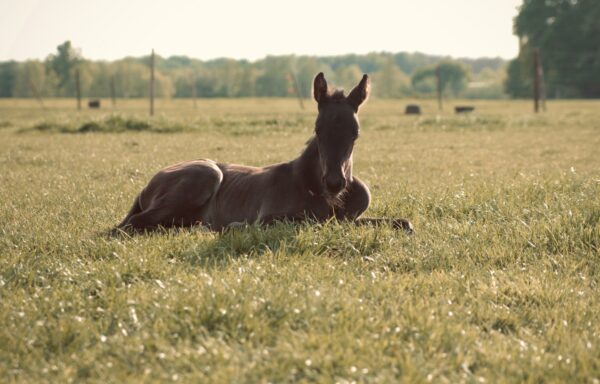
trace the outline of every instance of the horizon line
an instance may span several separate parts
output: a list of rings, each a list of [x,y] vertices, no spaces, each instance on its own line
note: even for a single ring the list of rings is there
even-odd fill
[[[456,56],[451,54],[429,53],[418,51],[389,51],[385,50],[360,53],[353,52],[329,54],[287,53],[269,53],[257,58],[238,57],[228,56],[217,56],[209,58],[201,58],[190,56],[186,54],[176,54],[162,55],[154,49],[150,48],[148,54],[138,55],[133,54],[114,58],[99,58],[87,57],[82,54],[81,57],[85,60],[110,62],[123,60],[133,58],[142,58],[149,57],[153,51],[156,56],[167,59],[178,57],[182,57],[203,62],[207,62],[221,60],[225,59],[239,61],[246,61],[253,63],[263,60],[270,57],[282,57],[286,56],[299,57],[310,57],[321,58],[340,57],[353,55],[360,56],[366,56],[372,54],[389,54],[394,55],[404,53],[414,55],[422,55],[432,57],[438,57],[441,59],[448,58],[456,60],[467,60],[498,59],[509,62],[515,57],[507,58],[500,55],[494,56]],[[4,59],[0,59],[0,62],[11,62],[44,61],[55,52],[51,52],[44,57],[17,59],[10,58]],[[74,46],[76,50],[82,51],[81,48]]]

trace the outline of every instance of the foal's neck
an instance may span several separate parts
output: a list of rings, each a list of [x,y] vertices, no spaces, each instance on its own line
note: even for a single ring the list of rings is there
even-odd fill
[[[319,152],[316,139],[313,135],[309,140],[304,150],[299,157],[294,160],[294,174],[300,178],[309,191],[315,194],[320,194],[322,191],[322,173],[319,161]]]

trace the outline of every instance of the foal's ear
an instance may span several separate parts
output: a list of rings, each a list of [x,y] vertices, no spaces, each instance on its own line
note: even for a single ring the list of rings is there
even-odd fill
[[[353,107],[355,111],[358,111],[359,106],[367,99],[370,89],[370,83],[367,75],[365,73],[360,82],[350,93],[347,98],[349,104]]]
[[[314,97],[317,102],[320,103],[325,100],[328,90],[327,82],[326,81],[323,73],[321,72],[314,78],[313,91]]]

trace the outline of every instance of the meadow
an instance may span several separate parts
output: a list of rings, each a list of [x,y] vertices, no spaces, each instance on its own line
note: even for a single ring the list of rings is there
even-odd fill
[[[354,172],[370,186],[373,198],[368,217],[409,217],[417,230],[413,237],[389,228],[356,227],[339,222],[294,224],[282,223],[266,228],[251,226],[218,235],[201,228],[136,236],[109,237],[104,233],[123,218],[136,195],[157,170],[172,163],[199,157],[258,166],[288,160],[298,155],[312,132],[317,105],[308,101],[303,111],[293,99],[198,100],[196,108],[190,100],[158,100],[154,118],[148,118],[146,100],[118,100],[115,108],[105,99],[101,110],[76,110],[74,100],[47,99],[43,109],[33,100],[0,100],[0,378],[5,382],[413,382],[600,382],[600,155],[600,101],[550,101],[546,112],[534,115],[530,101],[474,101],[475,113],[455,116],[450,108],[461,101],[448,101],[440,114],[434,101],[417,101],[425,108],[422,116],[404,116],[404,106],[411,101],[372,99],[361,109],[361,134],[354,151]]]

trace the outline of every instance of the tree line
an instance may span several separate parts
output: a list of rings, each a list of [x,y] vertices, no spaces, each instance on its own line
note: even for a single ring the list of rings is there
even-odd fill
[[[384,53],[354,54],[326,57],[304,56],[269,56],[254,62],[224,58],[204,61],[182,56],[156,57],[155,92],[158,97],[295,97],[298,93],[303,97],[309,97],[313,76],[323,70],[331,82],[348,90],[364,72],[370,75],[376,97],[389,98],[430,96],[436,93],[435,68],[440,65],[446,68],[443,72],[444,93],[451,96],[495,98],[504,97],[503,85],[506,62],[499,58],[485,59],[458,59],[414,53]],[[76,93],[75,70],[79,73],[81,90],[84,97],[109,97],[114,93],[115,97],[124,98],[146,97],[149,92],[149,57],[129,57],[114,61],[96,61],[85,59],[70,41],[66,41],[44,60],[14,61],[0,62],[0,97],[74,97]]]
[[[514,33],[519,37],[520,47],[519,56],[509,63],[506,90],[512,97],[530,97],[533,93],[533,51],[538,48],[543,75],[546,97],[574,97],[595,98],[600,97],[600,0],[524,0],[514,21]]]

